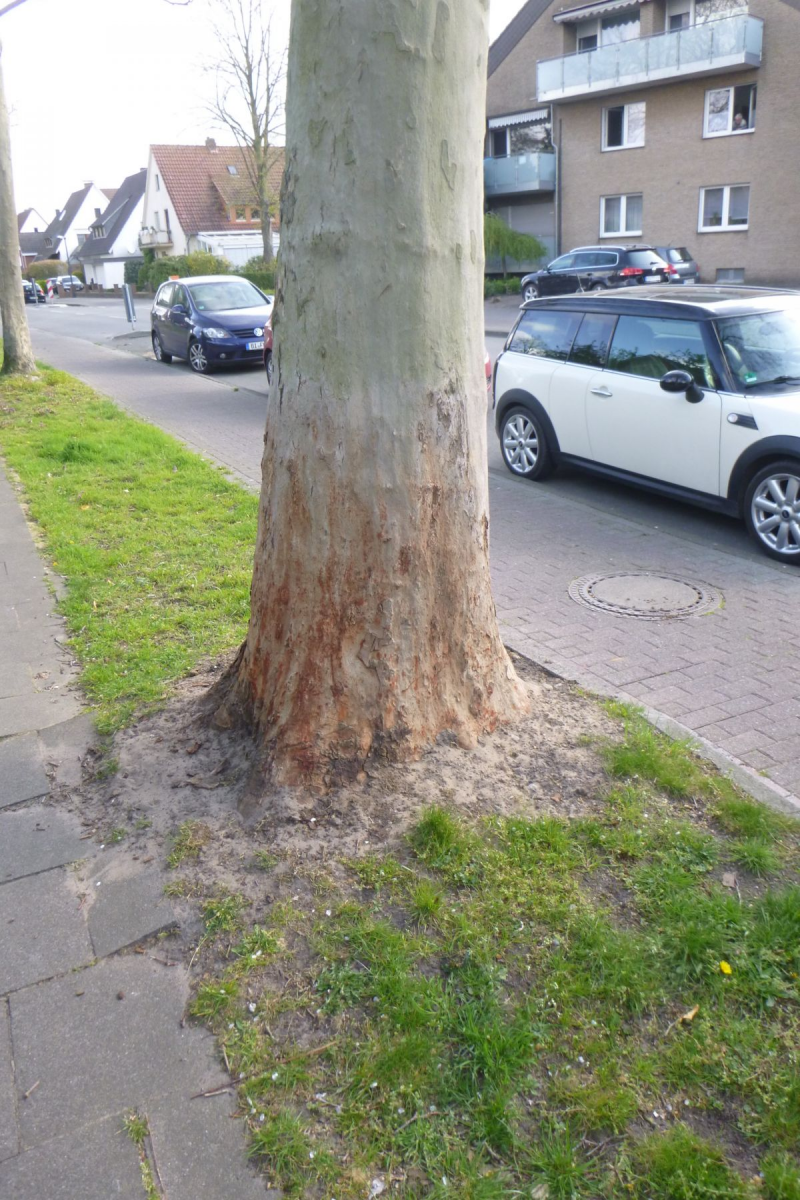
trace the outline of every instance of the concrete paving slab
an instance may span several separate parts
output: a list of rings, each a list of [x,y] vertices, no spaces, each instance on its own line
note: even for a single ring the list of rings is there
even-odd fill
[[[16,1116],[16,1095],[14,1084],[8,1005],[6,1001],[0,1001],[0,1163],[19,1152],[19,1134]]]
[[[130,1139],[121,1132],[124,1113],[120,1112],[79,1131],[78,1135],[49,1140],[38,1146],[0,1164],[0,1195],[11,1200],[133,1200],[143,1200],[144,1192],[141,1177],[138,1151]]]
[[[9,738],[0,742],[0,808],[46,795],[49,789],[49,784],[42,759],[40,744],[35,734],[27,734]]]
[[[63,868],[20,879],[0,887],[0,931],[2,935],[2,956],[0,960],[0,994],[11,992],[87,964],[93,960],[94,954],[85,921],[79,909],[77,896]]]
[[[108,1113],[133,1108],[147,1113],[159,1096],[171,1096],[173,1104],[189,1104],[189,1097],[228,1081],[218,1062],[213,1037],[196,1026],[180,1027],[188,994],[188,979],[183,969],[165,967],[146,956],[132,955],[106,959],[89,969],[12,994],[10,1005],[17,1087],[22,1093],[39,1080],[39,1085],[19,1113],[23,1147],[76,1130]]]
[[[41,729],[78,715],[82,707],[76,695],[64,690],[57,690],[0,699],[0,737],[7,737],[22,733]]]
[[[14,662],[6,665],[0,674],[0,699],[25,694],[29,694],[35,691],[32,675],[28,665],[22,662]]]
[[[0,813],[0,884],[69,863],[86,857],[87,844],[80,840],[84,831],[76,818],[55,808],[36,805],[14,812]]]
[[[185,1102],[177,1102],[174,1096],[164,1096],[149,1104],[147,1111],[154,1154],[166,1196],[171,1200],[217,1200],[221,1197],[234,1197],[238,1200],[279,1200],[280,1193],[270,1189],[247,1160],[244,1121],[231,1119],[235,1106],[235,1099],[228,1094]]]
[[[55,768],[58,783],[68,788],[75,788],[83,782],[82,762],[88,750],[92,747],[98,745],[99,740],[92,716],[88,713],[83,713],[77,716],[41,731],[39,736],[43,757],[46,764]]]
[[[127,877],[116,878],[105,872],[90,877],[90,885],[93,902],[88,914],[89,931],[97,958],[104,957],[176,924],[173,908],[163,893],[164,878],[162,872],[140,871]]]

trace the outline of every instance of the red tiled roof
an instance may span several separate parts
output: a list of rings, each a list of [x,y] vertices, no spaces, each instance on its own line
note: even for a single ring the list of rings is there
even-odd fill
[[[186,235],[215,231],[232,226],[219,186],[225,176],[231,181],[246,181],[245,186],[248,192],[252,190],[249,183],[248,160],[250,152],[239,147],[218,146],[213,149],[206,146],[154,145],[151,149],[162,179],[171,199],[177,220]],[[271,161],[268,176],[270,191],[278,197],[284,168],[284,148],[278,147],[270,149]],[[233,176],[226,170],[229,165],[236,167],[237,175]],[[255,204],[255,197],[244,201]]]

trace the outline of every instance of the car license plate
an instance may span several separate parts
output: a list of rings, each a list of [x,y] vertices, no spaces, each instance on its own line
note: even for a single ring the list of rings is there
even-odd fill
[[[264,341],[253,341],[246,344],[247,351],[256,351],[264,349]]]
[[[659,275],[648,275],[644,277],[646,283],[659,282],[661,278]]]

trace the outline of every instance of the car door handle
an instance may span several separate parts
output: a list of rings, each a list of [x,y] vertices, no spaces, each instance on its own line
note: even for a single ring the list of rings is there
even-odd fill
[[[607,398],[611,397],[613,394],[611,391],[604,387],[590,389],[592,394],[602,397]]]

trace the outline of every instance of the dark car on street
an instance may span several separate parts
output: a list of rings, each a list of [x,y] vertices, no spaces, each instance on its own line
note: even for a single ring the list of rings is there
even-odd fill
[[[669,283],[675,270],[653,247],[640,245],[604,245],[579,247],[559,257],[544,268],[522,277],[521,285],[523,300],[528,301],[541,297],[612,288]]]
[[[659,255],[675,269],[670,282],[689,285],[700,283],[700,273],[698,265],[686,247],[659,246],[655,248]]]
[[[266,331],[274,301],[248,280],[234,275],[173,278],[162,284],[156,295],[151,312],[151,334],[154,355],[158,362],[170,363],[173,357],[185,359],[196,373],[207,374],[219,365],[252,363],[260,366],[264,358]]]
[[[24,303],[46,303],[47,298],[45,293],[40,285],[29,280],[22,280]]]

